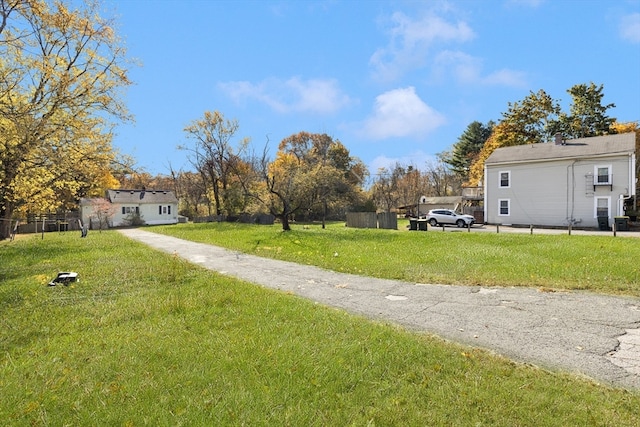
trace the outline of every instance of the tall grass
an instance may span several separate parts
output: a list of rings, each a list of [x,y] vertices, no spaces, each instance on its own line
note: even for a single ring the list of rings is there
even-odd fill
[[[640,296],[640,239],[607,236],[559,235],[464,232],[403,232],[395,230],[356,229],[344,227],[344,223],[334,224],[324,230],[319,225],[295,226],[291,232],[281,232],[277,225],[271,226],[219,223],[156,227],[151,230],[196,241],[214,244],[257,255],[315,265],[342,272],[421,283],[515,286],[523,286],[571,290],[586,290],[604,293]]]
[[[31,237],[0,245],[0,425],[102,425],[106,426],[253,425],[323,426],[328,425],[487,425],[496,426],[639,425],[640,394],[603,387],[586,380],[510,362],[483,351],[471,349],[354,316],[286,294],[236,281],[188,264],[175,256],[158,253],[110,231],[80,239],[75,233],[48,233],[43,240]],[[81,282],[48,288],[47,283],[60,271],[78,271]]]

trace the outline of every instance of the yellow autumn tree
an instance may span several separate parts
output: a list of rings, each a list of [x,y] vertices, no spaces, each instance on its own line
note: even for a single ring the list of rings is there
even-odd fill
[[[267,191],[266,196],[263,200],[270,212],[281,220],[284,232],[290,230],[289,220],[291,215],[306,205],[306,201],[308,194],[308,189],[309,180],[306,174],[305,164],[303,160],[291,152],[278,151],[275,160],[269,164],[265,175],[265,179]]]
[[[610,127],[611,133],[621,134],[626,133],[635,132],[636,136],[636,148],[638,149],[640,142],[640,127],[638,126],[638,122],[613,122]]]
[[[485,162],[496,149],[503,147],[518,145],[522,145],[517,139],[513,138],[508,125],[504,123],[500,123],[495,125],[491,134],[470,166],[468,176],[468,181],[464,184],[471,187],[482,186],[484,175],[484,170]]]
[[[366,168],[360,160],[353,157],[342,143],[325,134],[315,134],[303,131],[285,138],[280,142],[275,160],[269,163],[264,155],[258,168],[264,182],[264,192],[254,195],[273,215],[281,220],[284,231],[290,230],[289,220],[295,214],[307,215],[315,212],[324,219],[329,209],[337,210],[358,199],[361,193],[361,177],[366,174]]]
[[[113,127],[116,122],[131,119],[121,98],[123,89],[130,84],[127,74],[128,60],[111,22],[100,17],[98,2],[72,2],[36,0],[0,0],[0,239],[8,237],[11,218],[18,213],[26,211],[45,212],[72,205],[79,197],[94,195],[102,185],[115,183],[109,170],[117,155],[111,145]]]

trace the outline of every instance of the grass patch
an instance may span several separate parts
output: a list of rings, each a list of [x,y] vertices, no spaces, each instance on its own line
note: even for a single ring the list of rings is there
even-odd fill
[[[214,244],[251,254],[323,267],[331,270],[381,278],[396,279],[410,282],[494,286],[525,286],[549,289],[584,290],[610,294],[640,296],[640,244],[637,238],[594,236],[461,232],[403,232],[395,230],[357,229],[343,227],[345,223],[335,223],[323,230],[319,225],[296,226],[289,232],[283,233],[278,225],[268,226],[222,223],[209,223],[156,227],[150,230],[194,241]]]
[[[496,426],[637,425],[640,394],[607,388],[569,375],[552,373],[433,338],[353,316],[288,294],[261,288],[192,266],[174,256],[153,251],[114,232],[103,232],[81,239],[69,232],[0,243],[0,419],[6,425],[317,425],[487,425]],[[81,281],[68,286],[46,287],[46,283],[60,271],[79,271]]]

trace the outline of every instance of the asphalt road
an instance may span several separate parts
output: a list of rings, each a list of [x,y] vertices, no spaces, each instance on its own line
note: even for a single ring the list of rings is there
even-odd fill
[[[197,265],[262,286],[293,293],[317,302],[371,318],[400,324],[412,330],[432,333],[449,340],[490,350],[519,362],[534,364],[544,369],[566,371],[609,385],[634,390],[640,390],[640,299],[599,295],[583,292],[544,292],[527,288],[475,287],[412,283],[371,278],[334,272],[315,267],[257,257],[210,245],[191,242],[138,229],[122,229],[121,233],[161,251],[177,255]]]

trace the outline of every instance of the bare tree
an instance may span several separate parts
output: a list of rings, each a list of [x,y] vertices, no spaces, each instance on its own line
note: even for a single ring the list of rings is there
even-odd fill
[[[190,160],[207,186],[207,190],[211,190],[216,214],[222,214],[224,210],[228,214],[232,214],[237,207],[233,205],[230,190],[240,157],[248,145],[248,139],[244,139],[238,143],[236,147],[232,147],[232,140],[237,132],[239,127],[237,120],[228,120],[218,111],[211,112],[207,111],[201,119],[192,121],[184,130],[189,138],[196,143],[192,146],[180,146],[179,148],[190,151]]]
[[[90,223],[94,217],[98,224],[98,229],[100,230],[105,229],[109,227],[112,219],[116,212],[116,207],[110,202],[105,198],[97,198],[92,200],[91,204],[92,208],[92,214],[91,212]]]
[[[455,175],[448,165],[443,160],[443,154],[439,153],[436,161],[426,162],[425,176],[427,177],[428,187],[427,194],[434,196],[445,196],[460,195],[462,182],[460,177]]]

